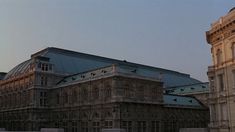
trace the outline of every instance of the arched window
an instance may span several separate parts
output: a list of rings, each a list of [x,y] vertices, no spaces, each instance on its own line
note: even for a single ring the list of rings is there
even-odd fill
[[[86,88],[87,87],[82,87],[81,92],[81,96],[82,100],[81,98],[82,101],[87,101],[88,99],[88,92]]]
[[[103,87],[104,89],[103,88],[104,97],[105,101],[107,101],[111,98],[112,94],[112,84],[111,86],[110,82],[105,82]]]
[[[99,98],[99,91],[98,87],[93,87],[92,90],[92,95],[94,100],[100,99]]]
[[[57,104],[60,104],[60,95],[58,94],[57,93],[56,98]]]
[[[217,65],[222,63],[222,52],[219,48],[216,53]]]
[[[77,92],[75,89],[72,94],[72,98],[73,98],[72,102],[74,103],[77,102],[77,95],[78,97]]]
[[[66,91],[64,94],[64,99],[63,99],[65,104],[69,103],[68,102],[68,93]]]
[[[111,98],[111,92],[112,92],[110,87],[106,87],[105,92],[105,98],[106,100],[110,98]]]

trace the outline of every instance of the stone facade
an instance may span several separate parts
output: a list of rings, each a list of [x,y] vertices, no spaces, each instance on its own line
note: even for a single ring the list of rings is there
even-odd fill
[[[217,21],[211,24],[211,28],[207,33],[206,31],[207,39],[208,43],[212,46],[211,50],[213,65],[208,68],[208,76],[210,83],[210,94],[209,99],[210,111],[211,115],[210,128],[211,132],[234,132],[235,130],[235,85],[235,36],[235,11],[233,7],[229,13],[222,17]]]
[[[37,55],[33,55],[31,59],[21,64],[8,73],[0,83],[0,128],[6,128],[6,130],[32,130],[37,131],[41,128],[64,128],[65,132],[99,132],[103,129],[118,128],[122,128],[129,132],[177,132],[181,128],[197,128],[206,127],[209,119],[208,110],[196,100],[194,98],[166,95],[163,94],[163,83],[160,79],[147,76],[139,75],[138,70],[136,66],[123,64],[119,65],[114,64],[112,65],[74,74],[62,74],[56,71],[59,66],[49,58]]]

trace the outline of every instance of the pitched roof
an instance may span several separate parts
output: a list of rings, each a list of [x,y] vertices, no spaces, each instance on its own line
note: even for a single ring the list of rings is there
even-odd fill
[[[163,97],[164,102],[164,106],[167,107],[179,107],[183,108],[181,107],[190,108],[205,108],[196,98],[189,96],[185,96],[175,95],[165,94]]]
[[[191,94],[202,93],[202,92],[204,93],[209,92],[209,83],[207,82],[203,83],[198,83],[190,85],[177,86],[170,88],[165,89],[166,93],[179,95],[183,95],[187,94],[187,95]]]
[[[58,81],[57,87],[74,84],[82,82],[94,80],[98,79],[103,78],[114,76],[123,76],[133,78],[145,79],[153,81],[161,82],[161,80],[157,77],[154,78],[140,73],[139,70],[134,67],[129,66],[120,64],[114,64],[109,66],[96,69],[84,72],[72,75],[65,77],[59,83]]]
[[[149,66],[130,62],[124,61],[93,55],[82,53],[51,47],[50,47],[36,53],[32,55],[31,54],[31,59],[24,62],[20,64],[11,70],[5,77],[5,79],[7,79],[18,74],[22,73],[27,71],[31,63],[34,58],[40,56],[49,58],[49,62],[53,64],[54,66],[54,72],[61,74],[68,75],[76,74],[79,73],[99,68],[109,66],[113,64],[120,64],[129,66],[134,67],[137,69],[139,74],[145,76],[156,78],[157,77],[161,78],[164,83],[165,87],[169,87],[181,85],[187,85],[196,83],[200,83],[200,81],[190,77],[190,75],[166,69]]]

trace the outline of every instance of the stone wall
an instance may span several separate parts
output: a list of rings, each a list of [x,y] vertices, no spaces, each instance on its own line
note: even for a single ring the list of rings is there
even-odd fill
[[[209,132],[207,128],[181,128],[179,132]]]

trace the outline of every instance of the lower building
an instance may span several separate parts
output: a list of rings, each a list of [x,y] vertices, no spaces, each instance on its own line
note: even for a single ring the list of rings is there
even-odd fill
[[[54,87],[50,89],[38,89],[38,108],[27,108],[1,110],[0,118],[1,116],[0,125],[8,130],[38,130],[41,128],[47,127],[64,128],[66,132],[74,132],[78,131],[83,132],[98,132],[105,128],[123,128],[127,130],[127,132],[159,132],[163,131],[168,132],[177,131],[181,128],[189,128],[206,127],[208,122],[209,117],[207,108],[198,102],[195,98],[183,96],[169,95],[163,95],[162,83],[160,80],[137,76],[134,74],[129,74],[124,68],[115,65],[103,68],[88,72],[67,77],[62,80]]]
[[[201,102],[207,107],[209,108],[208,100],[209,98],[209,83],[207,82],[203,83],[201,83],[193,84],[189,85],[177,86],[166,88],[165,87],[164,92],[170,94],[179,95],[192,96],[199,100]]]

